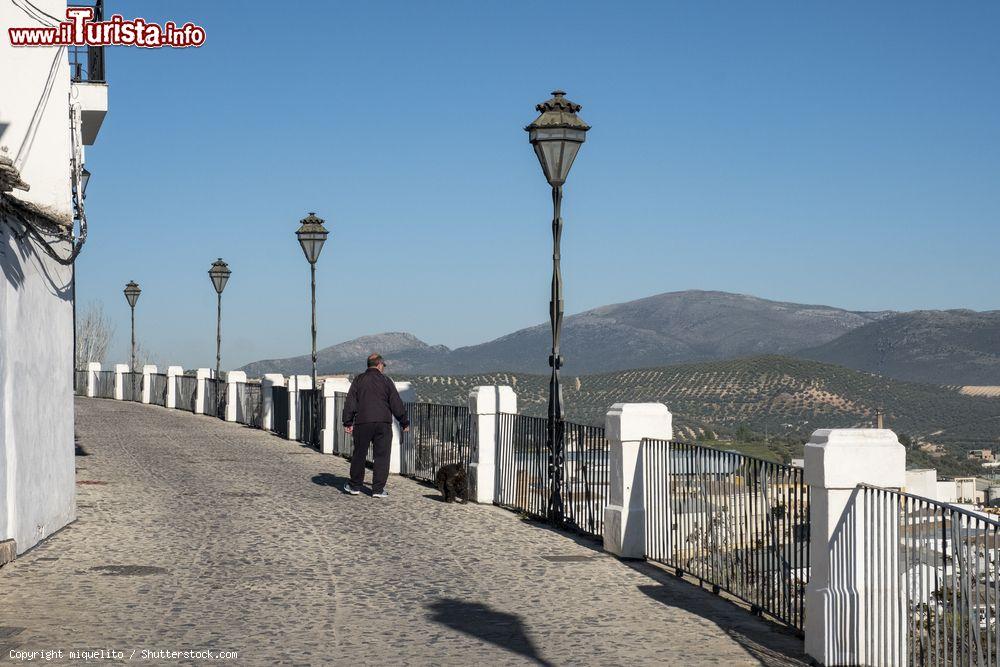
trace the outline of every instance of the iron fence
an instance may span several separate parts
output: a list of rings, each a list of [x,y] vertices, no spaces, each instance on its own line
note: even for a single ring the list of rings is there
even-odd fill
[[[236,383],[236,421],[254,428],[263,428],[263,418],[262,391],[260,383],[252,382]]]
[[[564,468],[562,488],[565,527],[574,529],[584,534],[603,539],[604,529],[604,512],[608,499],[609,471],[609,447],[603,427],[588,426],[570,422],[563,422],[564,447]]]
[[[288,422],[290,413],[289,394],[287,387],[276,386],[272,386],[272,432],[282,437],[288,437]]]
[[[743,455],[692,444],[644,439],[642,446],[647,558],[672,566],[681,574],[689,574],[750,604],[754,612],[764,612],[802,632],[805,588],[809,566],[809,491],[801,469]]]
[[[175,405],[176,409],[194,412],[198,380],[194,375],[175,375]]]
[[[547,521],[550,489],[549,453],[547,443],[548,419],[514,414],[499,414],[497,428],[497,485],[496,492],[497,504]],[[564,421],[556,425],[562,432],[564,447],[564,462],[561,489],[563,503],[564,527],[598,539],[603,538],[604,512],[608,497],[609,473],[609,448],[603,428]]]
[[[123,401],[142,402],[143,374],[140,372],[126,372],[122,374],[122,391]]]
[[[106,82],[104,46],[87,46],[71,45],[68,50],[71,78],[72,82],[81,82],[102,83]],[[103,21],[103,0],[96,0],[91,4],[76,0],[72,6],[90,6],[94,8],[93,22]]]
[[[227,381],[217,378],[205,378],[205,397],[203,403],[203,411],[206,416],[213,416],[225,421],[226,415],[227,393]]]
[[[996,621],[1000,598],[1000,523],[996,519],[923,497],[887,489],[861,485],[849,506],[844,528],[835,537],[831,557],[831,586],[840,586],[850,577],[855,588],[862,591],[859,613],[853,615],[861,627],[856,646],[844,646],[869,664],[1000,666],[1000,624]]]
[[[115,371],[95,371],[96,379],[94,396],[98,398],[115,399]]]
[[[347,433],[343,426],[342,416],[347,394],[338,392],[334,394],[334,413],[333,417],[334,425],[333,448],[333,453],[344,457],[350,459],[353,453],[353,438],[351,434]],[[373,454],[370,447],[365,461],[369,463],[373,463]]]
[[[319,449],[322,444],[322,431],[325,411],[322,390],[318,389],[304,389],[298,391],[297,404],[297,440],[302,443]]]
[[[400,466],[401,474],[427,481],[434,481],[438,471],[444,464],[461,463],[467,468],[471,460],[475,431],[468,407],[425,403],[405,403],[405,410],[410,423],[410,431],[402,435]]]
[[[167,382],[167,375],[158,373],[153,373],[148,376],[150,384],[150,404],[161,406],[166,406]]]
[[[496,453],[496,504],[541,519],[547,519],[549,484],[548,480],[547,419],[516,414],[498,414]]]
[[[87,396],[88,375],[88,371],[84,370],[76,370],[74,373],[74,393],[78,396]]]

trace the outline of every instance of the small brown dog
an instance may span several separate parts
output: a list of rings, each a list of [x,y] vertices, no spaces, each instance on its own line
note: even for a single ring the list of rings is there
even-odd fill
[[[467,501],[467,474],[464,465],[456,463],[443,465],[436,474],[436,487],[443,494],[445,502],[454,502],[460,499],[463,503]]]

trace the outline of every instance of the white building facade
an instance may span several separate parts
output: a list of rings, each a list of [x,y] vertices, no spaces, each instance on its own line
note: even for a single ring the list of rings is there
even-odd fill
[[[103,49],[55,47],[12,47],[6,28],[52,25],[66,17],[66,0],[33,0],[29,13],[17,3],[0,3],[0,184],[0,546],[0,555],[22,553],[75,519],[75,487],[73,389],[73,255],[82,234],[76,231],[85,219],[82,208],[75,205],[73,192],[81,190],[85,144],[93,144],[107,109],[107,88],[103,74]]]

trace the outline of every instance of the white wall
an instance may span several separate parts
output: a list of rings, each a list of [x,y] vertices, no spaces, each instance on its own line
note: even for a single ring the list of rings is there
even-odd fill
[[[0,539],[16,539],[18,554],[75,519],[75,504],[72,379],[72,311],[69,268],[52,261],[33,241],[14,239],[9,219],[0,218]],[[5,33],[0,40],[0,154],[15,160],[30,191],[14,191],[13,196],[32,203],[63,223],[71,223],[70,159],[71,149],[69,118],[70,75],[65,48],[12,48]],[[11,3],[0,3],[0,26],[32,26],[31,19]],[[65,15],[66,1],[33,0],[43,11],[58,17]],[[65,255],[70,251],[65,243],[57,249]]]

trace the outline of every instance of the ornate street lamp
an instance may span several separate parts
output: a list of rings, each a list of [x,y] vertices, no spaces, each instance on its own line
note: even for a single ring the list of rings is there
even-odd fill
[[[221,299],[223,291],[231,274],[231,271],[226,263],[220,257],[212,264],[208,273],[210,277],[217,294],[217,341],[216,372],[215,377],[217,382],[220,376],[221,356]]]
[[[563,222],[561,216],[562,187],[590,127],[576,115],[582,107],[566,99],[564,91],[556,90],[551,99],[536,106],[540,114],[526,129],[540,163],[544,174],[552,189],[553,211],[553,274],[551,287],[550,315],[552,334],[552,349],[549,361],[552,371],[549,392],[547,436],[547,446],[549,457],[549,481],[550,485],[548,509],[550,520],[557,524],[563,524],[564,508],[561,493],[564,464],[564,414],[559,370],[565,364],[560,352],[560,342],[563,314],[562,280],[560,262],[560,247]]]
[[[310,212],[308,216],[300,221],[300,228],[295,232],[306,259],[310,263],[311,279],[312,317],[311,322],[312,350],[312,372],[313,388],[316,389],[316,365],[317,361],[316,338],[316,282],[315,278],[316,272],[316,264],[329,232],[324,226],[324,221],[316,216],[314,212]]]
[[[129,281],[126,285],[123,291],[131,310],[131,368],[132,397],[134,400],[135,392],[135,352],[136,348],[135,335],[135,307],[141,292],[139,285],[133,281]]]

